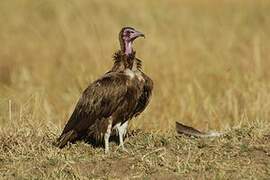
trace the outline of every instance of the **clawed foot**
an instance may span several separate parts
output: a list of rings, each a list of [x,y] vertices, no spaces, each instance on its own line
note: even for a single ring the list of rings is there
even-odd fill
[[[129,151],[124,147],[122,147],[122,151],[128,153]]]
[[[120,150],[119,149],[124,152],[128,153],[128,151],[123,145],[119,145],[116,150]]]
[[[109,154],[110,150],[109,152],[109,149],[105,149],[105,154]]]

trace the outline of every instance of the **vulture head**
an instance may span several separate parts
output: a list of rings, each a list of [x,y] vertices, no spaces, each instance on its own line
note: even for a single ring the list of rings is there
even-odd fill
[[[133,41],[139,37],[145,37],[145,36],[142,32],[138,31],[131,27],[126,27],[122,28],[119,34],[119,38],[121,49],[124,53],[128,55],[132,53],[133,49],[132,51],[132,45]]]

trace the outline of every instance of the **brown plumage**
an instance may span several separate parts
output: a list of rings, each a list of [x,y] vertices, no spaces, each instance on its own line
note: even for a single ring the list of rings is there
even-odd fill
[[[76,106],[74,111],[71,116],[57,142],[58,147],[63,148],[68,142],[72,142],[86,137],[91,138],[99,142],[105,141],[105,152],[109,152],[109,139],[111,132],[115,130],[118,134],[121,148],[124,148],[123,143],[123,138],[125,135],[127,130],[128,122],[131,118],[140,114],[147,106],[150,98],[153,86],[152,80],[141,71],[141,61],[135,57],[135,52],[132,48],[132,44],[135,39],[140,36],[144,36],[143,34],[130,27],[125,27],[120,31],[119,36],[121,50],[116,52],[114,56],[114,64],[111,70],[88,86],[84,91]]]
[[[176,130],[178,134],[183,134],[188,136],[201,137],[199,138],[212,137],[218,137],[223,135],[223,133],[219,132],[203,132],[196,129],[192,127],[190,127],[180,123],[181,122],[176,122]]]

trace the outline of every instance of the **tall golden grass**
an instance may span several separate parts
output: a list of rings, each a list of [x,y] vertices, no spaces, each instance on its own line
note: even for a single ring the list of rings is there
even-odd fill
[[[135,44],[138,57],[143,60],[144,70],[154,81],[155,85],[152,100],[146,111],[137,119],[132,122],[132,127],[153,131],[165,132],[174,128],[174,122],[178,120],[184,123],[204,129],[214,128],[223,129],[238,125],[243,122],[260,121],[268,121],[270,113],[270,48],[270,4],[266,1],[179,1],[175,0],[163,1],[140,1],[78,0],[74,1],[68,0],[8,0],[0,2],[0,123],[2,127],[6,127],[12,123],[20,124],[26,122],[36,127],[42,124],[51,124],[60,129],[65,123],[73,109],[82,91],[91,82],[100,76],[112,66],[112,54],[119,48],[118,39],[118,33],[122,26],[132,26],[146,33],[146,40],[137,40]]]

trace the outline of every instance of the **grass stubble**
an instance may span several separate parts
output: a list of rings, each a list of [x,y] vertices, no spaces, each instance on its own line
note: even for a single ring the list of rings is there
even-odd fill
[[[269,124],[270,104],[269,43],[270,20],[269,16],[270,4],[266,1],[180,1],[172,0],[160,2],[152,1],[133,3],[121,0],[117,1],[66,1],[62,0],[56,1],[13,0],[0,2],[0,136],[0,174],[2,179],[86,179],[90,178],[99,179],[115,178],[186,179],[266,179],[270,177],[270,139]],[[132,121],[129,135],[125,142],[128,153],[117,150],[117,144],[112,142],[112,153],[105,155],[102,148],[94,148],[90,145],[82,142],[77,143],[60,150],[52,145],[72,111],[81,92],[87,85],[111,67],[110,55],[118,48],[117,35],[120,28],[126,25],[133,26],[145,33],[148,38],[136,42],[137,54],[144,62],[144,70],[156,82],[153,97],[148,109],[138,118]],[[212,139],[203,139],[177,136],[174,131],[174,124],[177,120],[183,123],[206,131],[215,129],[226,132],[223,137]]]

